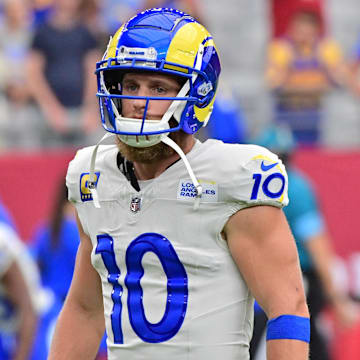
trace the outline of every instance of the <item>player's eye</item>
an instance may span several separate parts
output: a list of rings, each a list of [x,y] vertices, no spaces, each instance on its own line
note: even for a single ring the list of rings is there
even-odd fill
[[[157,95],[165,95],[167,93],[167,89],[165,87],[161,86],[157,86],[153,88],[153,92]]]
[[[138,89],[138,85],[134,83],[125,83],[124,86],[124,92],[129,93],[135,93]]]

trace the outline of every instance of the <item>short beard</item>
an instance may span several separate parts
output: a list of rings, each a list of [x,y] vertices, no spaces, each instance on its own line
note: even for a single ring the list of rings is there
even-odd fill
[[[118,136],[116,138],[116,142],[120,152],[123,157],[132,162],[144,163],[145,164],[150,164],[165,160],[170,157],[176,153],[171,147],[166,144],[162,142],[152,146],[143,148],[139,148],[130,146],[121,141]],[[181,148],[185,139],[190,135],[180,130],[170,134],[169,137],[177,143]]]

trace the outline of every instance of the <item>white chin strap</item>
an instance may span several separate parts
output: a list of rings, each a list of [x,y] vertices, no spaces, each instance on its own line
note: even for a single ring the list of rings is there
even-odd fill
[[[199,207],[202,194],[202,187],[199,183],[196,177],[186,156],[182,150],[172,139],[167,136],[162,136],[160,140],[169,146],[176,151],[183,161],[185,165],[189,175],[195,187],[196,192],[196,196],[194,202],[194,210],[197,210]],[[99,197],[97,191],[97,180],[95,174],[95,165],[98,148],[101,143],[108,138],[116,135],[108,132],[104,135],[96,145],[93,150],[91,158],[89,179],[88,183],[88,187],[92,195],[93,203],[96,208],[100,208],[100,204]]]

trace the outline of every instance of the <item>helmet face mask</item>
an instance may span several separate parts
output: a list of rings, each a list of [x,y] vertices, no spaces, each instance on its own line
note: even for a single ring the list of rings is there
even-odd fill
[[[129,145],[137,147],[151,146],[161,141],[163,137],[174,131],[182,130],[187,133],[192,134],[205,125],[211,114],[220,70],[219,58],[212,38],[205,28],[189,16],[177,10],[169,9],[151,9],[137,15],[120,28],[110,41],[102,61],[98,62],[96,71],[98,84],[98,94],[102,123],[105,130],[119,135],[120,139]],[[122,90],[122,79],[126,72],[139,72],[154,73],[171,76],[180,79],[182,86],[177,96],[169,97],[146,96],[142,97],[123,95]],[[142,120],[122,117],[122,108],[121,103],[123,99],[145,99],[145,108]],[[172,103],[161,119],[150,121],[147,117],[147,108],[151,100],[166,100]],[[169,121],[173,117],[179,125],[170,128]]]

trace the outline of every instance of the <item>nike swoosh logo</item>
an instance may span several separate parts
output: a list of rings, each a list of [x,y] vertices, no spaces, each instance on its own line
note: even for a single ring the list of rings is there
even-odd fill
[[[276,166],[279,163],[277,162],[272,164],[266,165],[265,166],[264,161],[262,161],[261,166],[261,170],[265,172]]]

